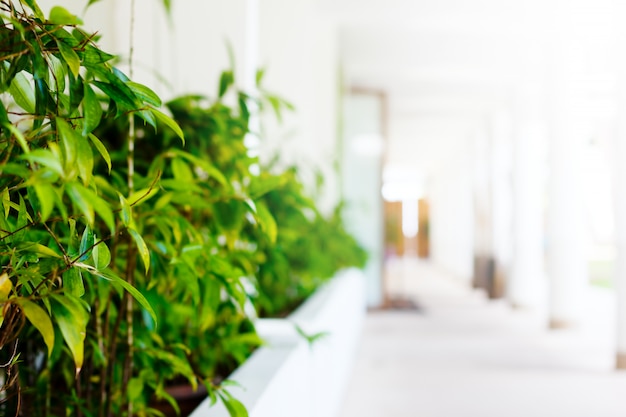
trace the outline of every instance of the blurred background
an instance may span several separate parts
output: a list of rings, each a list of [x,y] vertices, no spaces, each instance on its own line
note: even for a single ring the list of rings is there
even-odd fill
[[[261,139],[252,139],[263,161],[278,153],[285,164],[296,163],[313,190],[317,171],[326,179],[318,198],[327,208],[343,198],[347,224],[372,254],[367,270],[367,300],[370,308],[393,307],[395,299],[407,297],[385,272],[385,264],[401,258],[424,259],[467,287],[481,289],[487,296],[517,308],[541,310],[546,328],[570,328],[590,313],[585,300],[589,287],[605,289],[615,307],[605,321],[612,323],[610,339],[618,368],[626,367],[626,181],[626,53],[625,4],[610,0],[227,0],[173,0],[169,18],[158,0],[136,0],[134,39],[135,79],[151,86],[164,98],[188,92],[216,96],[219,72],[231,65],[226,44],[231,44],[237,82],[253,94],[260,87],[290,101],[296,109],[278,121],[263,116]],[[106,34],[99,42],[104,49],[128,58],[130,25],[129,0],[103,0],[88,8],[85,26]],[[258,68],[266,70],[261,87],[255,85],[255,75]],[[70,10],[84,8],[85,0],[74,0]]]

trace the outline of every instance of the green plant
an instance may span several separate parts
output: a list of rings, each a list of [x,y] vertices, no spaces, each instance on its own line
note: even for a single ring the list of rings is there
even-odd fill
[[[160,122],[182,135],[175,123],[158,109],[161,101],[149,88],[131,81],[109,63],[113,56],[102,51],[94,44],[94,36],[79,29],[80,19],[61,7],[54,7],[46,18],[34,0],[1,0],[0,5],[0,90],[1,95],[0,188],[2,211],[0,217],[0,300],[1,314],[0,343],[3,381],[0,409],[8,413],[22,404],[21,415],[65,414],[65,410],[74,410],[76,415],[93,415],[97,408],[102,415],[120,412],[125,402],[116,398],[129,388],[134,350],[132,311],[134,299],[153,317],[154,312],[143,295],[133,286],[138,257],[148,271],[150,265],[146,245],[132,210],[150,195],[150,188],[106,193],[117,173],[107,174],[112,169],[109,150],[93,132],[101,121],[135,114],[154,127]],[[94,166],[99,159],[108,166],[104,176],[94,173]]]
[[[0,255],[0,410],[3,414],[100,416],[160,415],[153,406],[159,398],[178,408],[166,387],[184,381],[195,387],[203,383],[214,401],[221,399],[233,416],[246,416],[245,408],[227,392],[225,377],[261,343],[248,313],[253,299],[264,313],[274,314],[298,303],[340,267],[362,262],[362,254],[342,228],[337,214],[325,219],[305,195],[293,169],[280,174],[252,174],[259,161],[250,154],[243,140],[250,133],[250,97],[235,88],[232,70],[223,73],[215,101],[187,95],[167,104],[176,122],[159,110],[161,99],[147,87],[136,83],[110,64],[114,57],[97,48],[94,37],[79,28],[80,19],[61,7],[54,7],[46,18],[34,0],[0,0]],[[256,103],[269,106],[278,114],[289,104],[266,93]],[[227,97],[234,98],[235,106],[226,105]]]
[[[243,145],[243,137],[247,132],[247,116],[217,101],[207,109],[198,104],[205,101],[198,97],[185,97],[168,104],[185,134],[186,144],[184,151],[174,134],[166,129],[139,129],[137,146],[145,151],[137,153],[135,171],[137,178],[158,178],[159,194],[141,204],[142,231],[147,240],[152,262],[149,274],[137,280],[136,284],[156,311],[158,328],[144,315],[145,329],[136,336],[145,350],[137,358],[143,371],[132,380],[138,395],[132,399],[147,408],[153,392],[175,404],[165,389],[168,385],[185,381],[194,385],[204,383],[210,395],[219,396],[232,407],[238,407],[238,403],[219,387],[220,382],[261,343],[243,309],[247,299],[243,279],[255,269],[254,251],[238,237],[243,227],[253,227],[246,215],[254,211],[243,185],[247,176],[246,149]],[[102,136],[108,138],[114,161],[123,164],[127,151],[122,145],[128,132],[128,124],[118,120],[101,126]]]
[[[273,175],[266,172],[259,177],[258,181],[275,184],[273,188],[263,195],[257,205],[270,213],[275,221],[275,240],[269,240],[263,236],[257,236],[266,259],[260,266],[258,274],[258,293],[255,300],[260,315],[273,317],[286,315],[317,289],[322,284],[332,277],[342,268],[353,266],[363,267],[367,258],[366,253],[346,231],[341,218],[341,205],[338,205],[330,216],[326,217],[318,210],[313,200],[307,197],[302,184],[297,177],[297,170],[292,168],[279,175]]]

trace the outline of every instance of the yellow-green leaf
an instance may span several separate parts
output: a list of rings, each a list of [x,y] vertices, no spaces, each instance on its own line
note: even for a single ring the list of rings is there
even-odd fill
[[[60,158],[48,149],[35,149],[35,150],[22,157],[30,162],[35,162],[48,168],[49,168],[60,176],[64,176],[65,173],[61,163]]]
[[[89,313],[83,304],[76,298],[70,295],[63,296],[54,294],[50,296],[53,302],[52,305],[53,314],[58,324],[64,339],[72,354],[74,359],[77,376],[82,367],[84,358],[84,342],[86,334],[86,329],[89,318]]]
[[[265,204],[260,203],[256,205],[257,210],[256,215],[262,230],[265,232],[269,239],[272,244],[276,243],[277,233],[277,225],[275,220],[273,216],[266,206]]]
[[[15,299],[15,303],[19,305],[26,317],[31,323],[41,334],[48,349],[48,357],[51,353],[54,346],[54,332],[51,320],[45,310],[29,300],[19,298]]]
[[[134,297],[140,304],[150,315],[154,322],[157,323],[157,319],[156,314],[150,304],[142,293],[126,281],[108,269],[108,270],[98,273],[97,275],[110,281],[122,287]]]
[[[187,182],[191,182],[195,179],[192,171],[187,164],[180,158],[174,158],[172,161],[172,169],[174,176],[174,178],[180,181]]]
[[[66,62],[70,70],[75,77],[79,76],[80,64],[80,59],[75,51],[68,45],[61,40],[57,38],[57,45],[62,56]]]
[[[148,248],[143,238],[136,230],[132,229],[128,229],[128,231],[134,240],[145,268],[146,273],[148,272],[150,264],[150,253]]]
[[[107,268],[110,262],[111,258],[110,250],[109,249],[105,242],[101,242],[93,248],[92,254],[94,261],[95,268],[99,270],[103,270]]]
[[[78,209],[86,218],[88,224],[93,225],[95,220],[94,209],[92,204],[89,198],[90,196],[86,189],[80,185],[75,183],[68,183],[65,188],[67,193],[71,200]]]
[[[78,268],[73,267],[69,269],[63,273],[63,286],[68,293],[73,296],[77,297],[81,297],[85,294],[85,290],[82,276]]]
[[[98,151],[105,161],[108,167],[110,174],[111,168],[111,158],[108,152],[108,151],[102,142],[94,135],[90,133],[89,136],[90,139]]]
[[[61,258],[60,255],[50,248],[41,244],[32,242],[21,242],[16,245],[16,248],[22,251],[32,252],[44,257],[48,257]]]
[[[23,151],[25,154],[29,154],[30,151],[28,145],[27,141],[22,132],[15,126],[11,124],[6,123],[2,125],[2,126],[8,130],[14,135]]]
[[[128,204],[132,206],[139,205],[151,198],[159,192],[156,186],[151,188],[146,188],[136,191],[129,196],[127,200]]]
[[[12,283],[7,273],[6,272],[1,275],[0,276],[0,302],[5,302],[8,298],[13,287]]]
[[[52,186],[48,184],[35,184],[33,187],[39,201],[41,221],[45,222],[49,218],[52,213],[54,207],[55,197],[55,192]]]
[[[51,10],[49,16],[49,22],[59,25],[78,25],[83,24],[82,20],[75,15],[70,13],[69,11],[64,8],[60,6],[54,6]]]
[[[77,137],[77,133],[63,118],[57,118],[56,121],[59,140],[63,149],[64,161],[64,166],[66,173],[71,172],[75,166],[78,152],[78,140],[82,140],[82,137]]]
[[[96,213],[100,216],[113,235],[115,232],[115,219],[111,207],[108,202],[103,199],[90,190],[86,190],[93,196],[92,201],[93,207]]]
[[[79,137],[76,143],[77,147],[77,164],[79,175],[83,181],[83,185],[87,186],[92,183],[93,174],[94,160],[92,148],[86,138],[82,137]]]
[[[126,227],[130,227],[131,226],[133,221],[132,212],[132,208],[128,202],[123,196],[124,195],[119,194],[119,197],[121,209],[120,213],[123,225]]]
[[[182,141],[184,144],[184,135],[180,127],[173,119],[156,109],[152,108],[150,109],[154,115],[160,122],[164,124],[168,127],[173,130]]]

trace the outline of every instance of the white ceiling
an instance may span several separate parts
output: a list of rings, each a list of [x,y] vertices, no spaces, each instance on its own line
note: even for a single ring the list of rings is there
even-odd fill
[[[389,146],[387,156],[389,165],[411,165],[423,175],[436,171],[439,165],[448,160],[450,149],[466,149],[465,143],[492,112],[510,107],[512,97],[529,66],[525,61],[530,54],[537,56],[547,73],[550,53],[549,47],[556,15],[566,12],[568,24],[576,27],[574,49],[584,49],[582,56],[587,84],[592,84],[591,91],[600,91],[600,102],[611,92],[612,17],[609,0],[435,0],[318,0],[319,8],[338,23],[342,65],[350,85],[385,91],[389,105]]]

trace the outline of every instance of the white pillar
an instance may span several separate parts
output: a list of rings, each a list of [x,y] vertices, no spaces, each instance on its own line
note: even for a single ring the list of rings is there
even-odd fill
[[[512,149],[512,130],[510,113],[504,110],[500,110],[493,113],[491,127],[491,176],[490,180],[492,193],[491,203],[492,219],[492,251],[494,262],[493,280],[488,294],[493,298],[500,298],[505,295],[509,277],[512,252],[512,190],[511,183]]]
[[[542,37],[538,36],[531,40],[525,39],[520,48],[520,83],[515,93],[513,107],[514,126],[513,147],[513,205],[512,209],[513,221],[513,251],[510,277],[507,289],[507,296],[512,306],[522,308],[537,308],[544,307],[546,303],[547,285],[544,268],[544,207],[546,139],[546,130],[543,104],[545,100],[545,64],[543,60]]]
[[[613,166],[614,170],[613,181],[614,192],[616,256],[615,261],[615,280],[617,303],[616,356],[616,368],[621,369],[626,369],[626,191],[626,62],[626,57],[618,51],[626,45],[626,27],[621,24],[616,24],[617,32],[616,52],[617,66],[617,111],[616,116],[617,124],[613,150],[614,160]],[[626,4],[622,1],[614,0],[616,22],[626,16]]]
[[[486,120],[477,127],[473,137],[473,177],[474,240],[474,264],[473,287],[489,290],[493,273],[493,245],[492,210],[491,175],[490,163],[491,159],[491,139],[488,133]]]
[[[556,19],[550,78],[550,132],[549,155],[548,254],[548,272],[550,280],[549,313],[550,328],[568,327],[579,322],[583,310],[584,293],[587,282],[587,270],[586,247],[580,175],[583,144],[581,114],[577,114],[577,107],[576,80],[577,46],[573,39],[574,25],[571,19],[571,6],[566,2],[560,2],[555,14]]]

